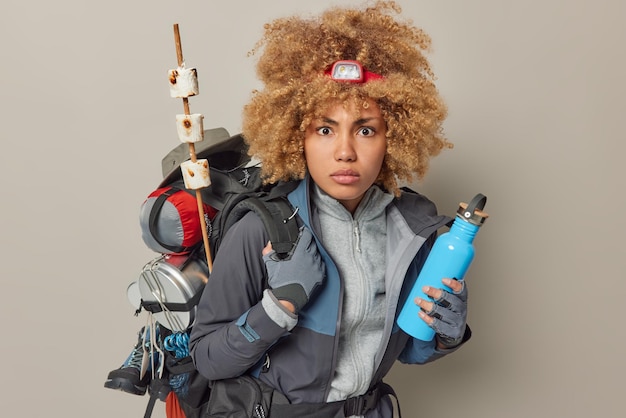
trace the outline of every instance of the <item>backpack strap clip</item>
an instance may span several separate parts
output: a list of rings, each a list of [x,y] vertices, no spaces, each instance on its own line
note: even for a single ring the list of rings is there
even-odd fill
[[[344,405],[344,412],[345,416],[355,416],[353,415],[362,416],[367,411],[374,408],[376,405],[378,400],[377,391],[375,390],[367,393],[367,394],[347,399]]]
[[[356,397],[348,398],[344,404],[344,413],[346,417],[353,416],[363,416],[366,412],[375,408],[382,397],[386,395],[392,395],[397,399],[395,392],[391,386],[383,382],[379,382],[374,387],[374,388],[367,393]],[[401,416],[398,404],[398,411],[400,418]]]

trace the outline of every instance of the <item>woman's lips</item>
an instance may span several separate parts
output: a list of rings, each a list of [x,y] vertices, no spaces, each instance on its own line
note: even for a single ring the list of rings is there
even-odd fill
[[[331,178],[338,184],[347,185],[355,183],[359,181],[359,175],[357,172],[350,170],[339,170],[331,174]]]

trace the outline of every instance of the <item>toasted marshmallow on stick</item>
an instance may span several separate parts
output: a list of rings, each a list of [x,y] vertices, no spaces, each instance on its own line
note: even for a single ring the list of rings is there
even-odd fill
[[[182,143],[194,143],[202,141],[204,138],[203,122],[204,116],[201,114],[193,114],[189,115],[181,114],[177,114],[176,117],[178,137]]]
[[[199,94],[197,72],[195,68],[186,68],[184,64],[176,69],[169,70],[169,74],[170,96],[173,98],[185,98]]]
[[[211,183],[209,172],[209,167],[208,160],[204,159],[200,159],[196,161],[189,160],[182,163],[180,167],[182,172],[185,188],[192,190],[196,190],[208,187]]]

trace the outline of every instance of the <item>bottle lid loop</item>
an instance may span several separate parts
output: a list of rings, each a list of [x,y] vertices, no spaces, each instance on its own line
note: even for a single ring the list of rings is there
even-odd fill
[[[487,199],[485,195],[478,193],[467,205],[461,204],[456,214],[466,221],[479,226],[483,224],[488,215],[481,211],[484,209]]]

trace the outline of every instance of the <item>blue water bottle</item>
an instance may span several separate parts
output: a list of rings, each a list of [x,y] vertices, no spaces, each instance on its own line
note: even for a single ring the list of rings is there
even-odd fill
[[[420,307],[415,304],[414,299],[418,297],[429,301],[429,297],[421,290],[425,285],[452,291],[440,281],[444,278],[454,278],[462,280],[474,257],[473,239],[488,215],[482,211],[486,202],[486,197],[478,193],[469,204],[461,203],[458,210],[454,221],[449,231],[441,235],[437,238],[425,263],[397,319],[398,326],[408,334],[422,341],[432,341],[436,332],[424,322],[418,315]]]

